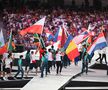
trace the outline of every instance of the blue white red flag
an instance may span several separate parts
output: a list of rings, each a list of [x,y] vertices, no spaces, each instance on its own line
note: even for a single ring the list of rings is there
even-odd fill
[[[52,33],[52,32],[47,29],[46,31],[45,29],[45,31],[48,41],[52,40],[54,37]]]
[[[93,54],[95,50],[101,49],[107,46],[107,43],[103,33],[100,33],[97,38],[94,42],[90,47],[89,46],[87,51],[89,55],[92,55],[92,52]]]

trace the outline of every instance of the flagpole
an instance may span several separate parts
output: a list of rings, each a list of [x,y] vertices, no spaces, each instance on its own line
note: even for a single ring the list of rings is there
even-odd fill
[[[42,40],[42,39],[41,35],[40,38],[38,34],[37,34],[39,41],[41,45],[41,47],[44,47],[45,47],[45,44],[43,42],[44,46],[42,46],[41,40]]]

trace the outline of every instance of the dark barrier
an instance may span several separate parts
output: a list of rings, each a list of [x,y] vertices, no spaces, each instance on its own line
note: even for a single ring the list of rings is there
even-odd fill
[[[17,45],[14,47],[16,47],[14,51],[15,52],[19,52],[19,53],[24,51],[25,50],[24,45]]]
[[[94,64],[88,68],[95,69],[107,70],[108,68],[108,66],[105,64],[100,64],[96,63]]]
[[[5,81],[4,80],[0,80],[0,88],[21,88],[25,86],[32,78],[33,77],[28,77],[27,79],[26,76],[23,80],[19,78],[16,80],[11,80],[13,79]]]

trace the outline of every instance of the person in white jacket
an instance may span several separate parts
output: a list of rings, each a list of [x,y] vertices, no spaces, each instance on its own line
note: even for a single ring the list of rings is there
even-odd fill
[[[60,51],[58,49],[56,52],[56,67],[57,67],[56,72],[57,76],[59,74],[61,74],[62,68],[62,56]]]
[[[52,66],[53,55],[52,54],[51,49],[48,49],[48,71],[50,74],[50,70]]]
[[[36,77],[37,75],[37,71],[36,62],[35,55],[33,51],[31,51],[30,58],[30,63],[29,70],[27,72],[26,78],[28,75],[29,71],[31,71],[34,67],[36,70]]]

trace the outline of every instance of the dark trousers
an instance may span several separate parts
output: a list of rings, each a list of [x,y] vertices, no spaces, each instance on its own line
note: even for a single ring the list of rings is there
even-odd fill
[[[47,76],[48,68],[48,63],[43,63],[41,67],[41,77],[45,76],[44,75],[44,70],[45,68],[45,73]]]
[[[52,61],[48,61],[48,71],[50,74],[50,69],[52,66]]]
[[[66,54],[65,54],[62,60],[62,63],[65,68],[67,67],[68,63],[68,58]]]
[[[102,65],[102,60],[105,59],[105,62],[107,66],[106,54],[102,54],[102,58],[101,58],[100,62]]]
[[[67,65],[67,59],[63,59],[63,65],[66,69]]]
[[[52,67],[53,65],[55,69],[55,60],[52,61]]]
[[[99,56],[96,60],[97,62],[99,59],[101,64],[101,54],[99,54]]]
[[[80,53],[79,58],[80,62],[82,58],[82,52],[78,52]]]
[[[88,62],[83,62],[82,65],[82,73],[86,72],[87,75],[88,71]]]
[[[57,67],[56,71],[57,75],[59,71],[61,74],[62,69],[62,65],[61,61],[56,61],[56,65]]]
[[[25,71],[27,71],[27,67],[31,66],[30,65],[30,62],[27,62],[26,60],[25,65]]]
[[[15,76],[13,77],[17,77],[20,72],[21,72],[21,78],[23,78],[24,74],[23,68],[18,66],[18,70]]]

